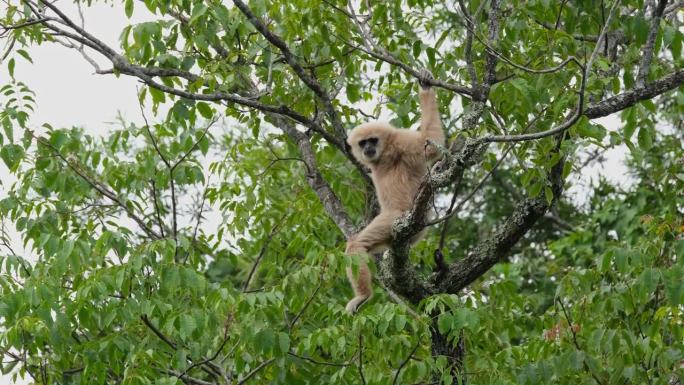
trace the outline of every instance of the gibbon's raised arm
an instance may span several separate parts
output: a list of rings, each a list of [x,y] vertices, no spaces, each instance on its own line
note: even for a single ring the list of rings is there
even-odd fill
[[[425,88],[421,87],[419,95],[420,100],[421,118],[420,131],[424,139],[429,139],[443,147],[445,144],[445,137],[441,120],[439,114],[435,90],[430,87]],[[436,156],[437,152],[434,146],[427,146],[426,150],[430,159]]]

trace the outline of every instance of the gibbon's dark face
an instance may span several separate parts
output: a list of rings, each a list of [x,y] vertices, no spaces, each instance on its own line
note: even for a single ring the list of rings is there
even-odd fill
[[[378,137],[369,137],[358,141],[358,145],[364,157],[370,162],[376,161],[379,158],[381,150],[380,142]]]

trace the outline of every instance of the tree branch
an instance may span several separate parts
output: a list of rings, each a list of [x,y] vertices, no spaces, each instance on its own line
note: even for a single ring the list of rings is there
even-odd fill
[[[295,73],[318,98],[323,104],[339,139],[344,140],[346,137],[346,132],[342,124],[338,114],[332,102],[330,95],[314,77],[308,74],[291,51],[284,40],[269,30],[267,26],[255,16],[251,9],[246,4],[240,0],[232,0],[238,9],[244,14],[252,25],[273,45],[279,49],[288,63]]]
[[[243,385],[251,378],[275,360],[275,358],[271,358],[265,361],[264,361],[256,367],[246,375],[239,381],[238,380],[237,385]]]
[[[94,189],[103,196],[109,199],[122,209],[127,215],[131,219],[138,224],[143,231],[150,237],[154,239],[162,239],[161,235],[148,226],[142,218],[141,218],[117,196],[115,192],[109,190],[109,188],[88,175],[76,165],[68,159],[55,147],[51,143],[45,139],[34,135],[33,133],[29,131],[32,137],[41,145],[48,148],[56,156],[60,159],[78,176],[87,183]]]
[[[479,243],[466,257],[451,264],[446,274],[434,276],[434,283],[439,292],[457,293],[481,276],[508,254],[510,250],[533,226],[547,211],[550,206],[562,195],[563,188],[562,172],[565,160],[561,159],[552,169],[550,175],[551,185],[554,199],[549,205],[544,195],[533,199],[525,199],[516,207],[511,215],[500,225],[495,233],[485,240]]]
[[[641,101],[649,99],[674,89],[684,84],[684,70],[678,70],[655,81],[614,96],[602,101],[589,106],[584,110],[584,115],[592,119],[606,116],[630,107]]]
[[[643,87],[649,71],[654,52],[655,42],[659,28],[661,19],[667,3],[667,0],[658,0],[657,7],[653,10],[653,14],[651,19],[651,23],[647,40],[643,48],[638,72],[636,80],[636,87]]]
[[[284,221],[285,216],[281,221],[272,228],[269,234],[264,242],[256,259],[255,260],[245,281],[242,289],[243,293],[247,291],[252,278],[254,274],[270,243],[276,233]]]
[[[281,129],[298,147],[307,170],[306,175],[307,182],[317,195],[324,207],[328,215],[336,224],[347,238],[355,233],[355,228],[340,200],[318,170],[314,152],[311,145],[309,137],[304,133],[297,130],[295,126],[288,121],[276,115],[272,115],[272,119],[275,126]]]

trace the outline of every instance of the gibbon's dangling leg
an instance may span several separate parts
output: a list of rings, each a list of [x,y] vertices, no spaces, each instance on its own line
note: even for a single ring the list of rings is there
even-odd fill
[[[371,221],[371,223],[359,233],[355,235],[348,241],[345,253],[348,255],[357,255],[361,256],[359,263],[358,277],[354,275],[351,267],[347,267],[347,275],[354,291],[355,297],[350,300],[346,306],[346,310],[351,313],[355,313],[362,304],[372,296],[371,275],[368,264],[369,253],[382,251],[388,247],[387,243],[390,239],[392,225],[395,219],[401,215],[401,211],[391,211],[381,213]]]

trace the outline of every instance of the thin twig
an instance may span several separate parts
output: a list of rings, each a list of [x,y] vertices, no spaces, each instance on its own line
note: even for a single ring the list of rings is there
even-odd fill
[[[578,351],[583,351],[578,342],[575,330],[572,326],[572,321],[561,299],[558,297],[557,301],[561,307],[563,313],[565,317],[569,327],[572,336],[572,340],[575,347]],[[591,369],[587,363],[585,358],[583,362],[585,368],[591,375],[598,384],[602,385],[604,384],[598,377]]]
[[[316,360],[310,357],[304,356],[299,355],[289,350],[288,355],[319,365],[327,366],[340,367],[347,367],[351,365],[351,362],[339,363],[320,361]]]
[[[157,142],[150,129],[150,126],[145,114],[142,102],[138,97],[140,111],[144,121],[146,130],[155,150],[166,166],[169,172],[169,177],[171,190],[172,208],[172,225],[174,244],[174,260],[177,259],[178,253],[178,236],[177,213],[177,204],[174,177],[173,173],[174,169],[167,158],[163,154]]]
[[[367,383],[366,382],[363,371],[363,335],[360,331],[358,340],[359,342],[359,352],[358,365],[358,369],[361,381],[361,383],[365,385]]]
[[[289,329],[292,329],[313,301],[317,294],[321,288],[323,283],[323,272],[322,270],[319,276],[319,283],[314,291],[299,311],[292,320],[289,325]]]
[[[284,222],[287,215],[282,217],[278,224],[274,225],[269,234],[263,243],[259,253],[253,264],[245,281],[243,285],[242,292],[246,292],[249,288],[249,285],[253,276],[269,245],[274,236]]]
[[[394,385],[396,385],[401,371],[410,360],[421,344],[421,340],[419,337],[418,341],[407,357],[402,361],[400,365],[395,374],[394,379],[392,383]]]
[[[428,223],[429,226],[447,220],[460,211],[461,208],[479,191],[490,176],[496,171],[503,161],[514,147],[515,142],[511,142],[507,146],[500,157],[492,168],[478,183],[470,192],[467,196],[462,199],[456,207],[452,210],[456,192],[454,192],[454,198],[452,198],[452,205],[444,216]],[[522,131],[523,134],[531,128],[544,114],[548,107],[546,107],[529,122]],[[445,227],[446,229],[446,222]]]
[[[246,383],[249,379],[255,375],[261,370],[271,363],[275,360],[275,358],[271,358],[265,361],[264,361],[247,374],[244,378],[237,383],[237,385],[242,385]]]
[[[155,181],[152,178],[151,182],[153,202],[155,209],[159,230],[160,228],[160,233],[162,238],[165,238],[163,222],[161,214],[161,212],[158,200]]]

